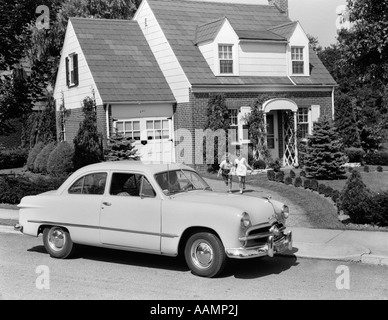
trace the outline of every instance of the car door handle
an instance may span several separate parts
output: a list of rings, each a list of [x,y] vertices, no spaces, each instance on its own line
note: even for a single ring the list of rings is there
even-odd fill
[[[103,205],[107,206],[111,206],[112,204],[109,202],[103,202]]]

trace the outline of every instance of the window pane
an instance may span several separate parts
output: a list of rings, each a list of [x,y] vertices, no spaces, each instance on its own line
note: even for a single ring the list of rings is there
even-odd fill
[[[123,129],[124,127],[122,122],[118,122],[116,123],[116,127],[118,131],[119,132],[123,132],[124,130]]]
[[[163,129],[169,129],[168,120],[163,120]]]
[[[163,139],[169,139],[169,130],[163,130]]]
[[[125,122],[125,131],[132,131],[132,122]]]
[[[134,121],[133,124],[133,130],[141,131],[140,130],[140,122],[138,121]]]
[[[147,139],[149,140],[153,140],[153,131],[147,131]]]
[[[153,125],[153,121],[147,121],[146,124],[146,128],[149,129],[153,129],[154,127]]]
[[[161,139],[161,130],[156,130],[155,133],[155,139]]]
[[[133,134],[133,139],[136,140],[140,140],[140,132],[138,131],[134,131]]]
[[[161,129],[161,121],[160,120],[156,120],[154,123],[154,129]]]

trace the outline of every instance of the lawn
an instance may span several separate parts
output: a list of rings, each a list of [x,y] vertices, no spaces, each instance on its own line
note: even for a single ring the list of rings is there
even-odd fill
[[[337,229],[375,230],[374,226],[364,226],[346,225],[342,223],[338,220],[338,212],[337,208],[332,200],[321,195],[317,192],[307,190],[302,187],[297,188],[291,185],[285,185],[285,184],[268,180],[266,172],[256,175],[248,175],[246,179],[247,184],[260,187],[269,191],[275,192],[282,195],[291,202],[303,209],[307,216],[311,224],[314,228]],[[388,167],[383,167],[384,172],[376,172],[376,166],[370,166],[370,172],[364,172],[362,167],[356,168],[361,174],[363,181],[371,190],[375,191],[388,190]],[[319,180],[318,182],[327,186],[331,186],[333,189],[341,191],[345,185],[350,174],[348,171],[343,179],[333,180]],[[202,173],[203,177],[220,180],[222,178],[217,176],[217,174],[209,173]],[[302,169],[292,169],[298,177]],[[282,169],[285,173],[285,177],[287,177],[291,169]]]

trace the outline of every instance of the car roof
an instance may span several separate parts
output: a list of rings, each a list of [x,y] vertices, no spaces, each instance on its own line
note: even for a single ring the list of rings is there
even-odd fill
[[[192,168],[183,164],[173,163],[148,162],[126,160],[124,161],[115,161],[103,162],[90,165],[81,168],[77,171],[77,175],[85,172],[99,170],[134,170],[150,174],[152,175],[156,173],[171,170],[175,170],[184,169],[193,170]]]

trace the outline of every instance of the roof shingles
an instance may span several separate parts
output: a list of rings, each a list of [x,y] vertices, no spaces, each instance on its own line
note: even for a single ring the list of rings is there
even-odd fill
[[[111,102],[164,101],[176,101],[136,20],[135,21],[74,18],[70,19],[100,94],[104,102]]]

